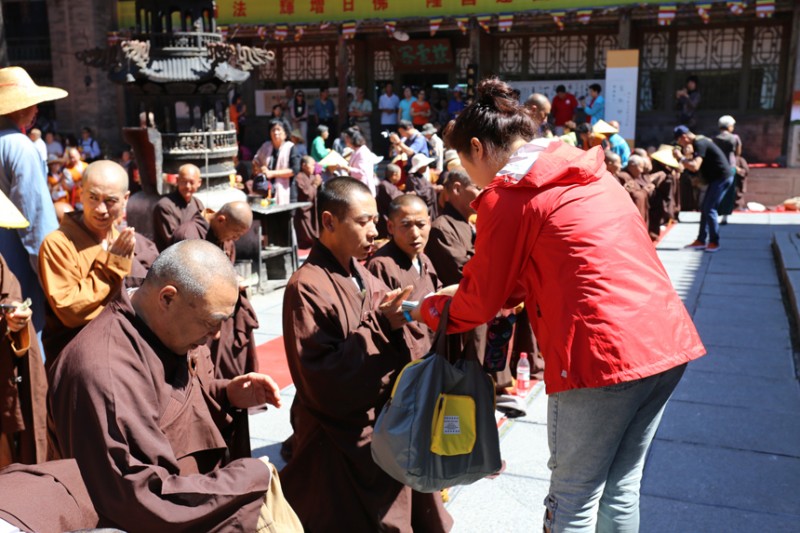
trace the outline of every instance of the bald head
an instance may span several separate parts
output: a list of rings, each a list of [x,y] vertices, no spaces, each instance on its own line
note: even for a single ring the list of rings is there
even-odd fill
[[[220,241],[226,241],[230,240],[235,241],[242,237],[251,227],[253,223],[253,216],[252,211],[248,203],[243,201],[236,201],[224,204],[215,214],[211,222],[215,234]]]
[[[404,194],[393,199],[389,206],[387,215],[390,219],[407,207],[414,208],[422,208],[427,214],[427,205],[423,199],[419,196],[414,194]]]
[[[236,273],[230,260],[219,247],[205,240],[186,240],[173,245],[164,250],[154,262],[148,272],[142,288],[153,289],[157,292],[166,285],[173,285],[178,291],[193,297],[201,297],[212,289],[216,284],[223,284],[234,288],[238,286]]]
[[[176,179],[176,185],[179,193],[187,204],[191,201],[193,195],[199,188],[201,184],[201,176],[200,169],[196,166],[192,164],[184,164],[179,168],[178,175]]]
[[[99,160],[88,165],[84,172],[82,180],[84,189],[88,189],[93,185],[104,184],[113,187],[121,193],[127,192],[129,187],[128,176],[127,172],[122,166],[115,162],[108,160]]]
[[[542,123],[546,121],[551,109],[551,104],[549,100],[545,95],[538,93],[532,93],[525,102],[525,106],[530,109],[535,119],[538,123]]]
[[[620,128],[620,125],[618,121],[614,120],[611,120],[607,123],[619,132]]]
[[[199,180],[201,175],[200,170],[196,165],[192,164],[184,164],[179,168],[178,173],[178,179],[195,179]]]

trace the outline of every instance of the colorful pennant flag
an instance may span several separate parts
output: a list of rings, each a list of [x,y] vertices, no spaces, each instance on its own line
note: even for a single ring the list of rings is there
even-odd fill
[[[584,25],[588,25],[591,19],[592,10],[578,10],[576,14],[578,22]]]
[[[387,33],[391,38],[396,30],[396,21],[392,20],[388,20],[384,22],[384,26]]]
[[[430,19],[430,34],[432,38],[435,35],[439,28],[442,22],[443,18],[441,17],[438,17]]]
[[[455,19],[459,29],[460,29],[463,35],[466,35],[467,32],[469,27],[469,17],[456,17]]]
[[[511,30],[513,23],[513,14],[498,15],[498,28],[500,32],[508,32]]]
[[[279,41],[284,41],[288,34],[288,25],[276,25],[274,33],[274,38]]]
[[[558,29],[560,31],[564,29],[564,21],[563,21],[566,16],[566,11],[552,11],[551,14],[552,18]]]
[[[735,15],[740,15],[743,13],[746,6],[746,2],[742,0],[736,0],[732,1],[728,1],[727,6],[731,13]]]
[[[356,22],[352,21],[342,23],[342,33],[345,39],[352,39],[355,37],[356,29]]]
[[[489,25],[491,21],[491,16],[489,15],[485,15],[483,16],[479,16],[477,17],[477,21],[479,25],[486,33],[490,33],[490,27]]]
[[[112,32],[107,32],[107,44],[109,47],[115,45],[119,43],[121,39],[119,33],[114,31],[110,31]]]
[[[267,35],[267,28],[264,26],[259,26],[257,29],[257,33],[258,37],[262,40],[265,40]]]
[[[300,41],[305,31],[305,26],[303,25],[298,25],[296,26],[295,27],[295,33],[294,38],[295,42]]]
[[[658,17],[658,24],[661,26],[670,26],[676,17],[677,7],[675,4],[671,4],[667,5],[663,5],[659,6]]]
[[[696,4],[697,12],[704,24],[708,24],[710,18],[711,2],[705,2]]]
[[[756,0],[755,8],[756,14],[758,18],[771,18],[775,10],[775,0]]]

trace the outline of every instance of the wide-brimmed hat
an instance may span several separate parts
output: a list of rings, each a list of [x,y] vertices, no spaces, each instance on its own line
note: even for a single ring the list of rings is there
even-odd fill
[[[437,129],[434,125],[430,123],[426,123],[422,128],[421,130],[420,130],[423,135],[432,135],[437,133]]]
[[[0,115],[4,115],[30,107],[39,103],[64,98],[69,94],[61,88],[38,86],[24,69],[20,67],[8,67],[0,69]]]
[[[301,142],[304,138],[302,133],[299,128],[296,128],[291,131],[290,137],[293,138],[297,138],[301,140]]]
[[[48,165],[56,163],[60,164],[63,163],[63,158],[54,153],[49,153],[51,154],[48,154],[46,162]]]
[[[610,135],[618,132],[618,128],[615,128],[604,120],[597,120],[599,121],[592,126],[592,132],[597,134]]]
[[[410,173],[415,173],[420,169],[429,165],[436,160],[421,153],[417,153],[412,157],[411,162],[411,166],[409,170]]]
[[[5,228],[19,229],[28,227],[30,224],[24,216],[5,194],[0,189],[0,227]]]
[[[460,160],[459,156],[456,150],[452,149],[449,149],[444,151],[443,158],[443,167],[446,169],[449,163],[456,160]]]
[[[674,156],[674,147],[667,145],[661,145],[658,150],[657,150],[650,155],[651,159],[670,167],[675,168],[679,168],[680,164]]]

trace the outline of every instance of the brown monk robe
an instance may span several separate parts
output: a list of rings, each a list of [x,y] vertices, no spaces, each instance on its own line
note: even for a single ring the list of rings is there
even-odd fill
[[[375,253],[367,262],[367,269],[391,289],[401,289],[413,285],[413,289],[408,299],[412,301],[420,301],[426,296],[439,290],[441,286],[431,261],[424,253],[430,230],[431,222],[425,202],[415,195],[401,195],[391,202],[388,212],[388,229],[393,238]],[[423,323],[414,321],[407,326],[413,341],[409,346],[412,359],[418,359],[426,355],[430,350],[434,333]]]
[[[154,241],[159,251],[163,251],[168,246],[173,243],[173,234],[178,227],[190,221],[204,210],[202,202],[194,196],[201,183],[201,176],[199,168],[191,164],[186,164],[180,167],[176,182],[177,190],[161,198],[155,206],[153,213]]]
[[[59,533],[66,531],[88,530],[97,526],[98,517],[85,486],[76,462],[71,460],[51,461],[37,465],[15,464],[0,471],[0,492],[3,496],[0,500],[0,521],[4,521],[23,531],[33,531],[39,533]]]
[[[318,235],[316,202],[317,190],[322,181],[318,174],[314,174],[315,162],[311,156],[304,156],[301,160],[301,172],[294,177],[297,188],[297,202],[311,202],[310,206],[295,210],[293,222],[297,239],[297,245],[301,248],[310,248]]]
[[[402,176],[402,172],[400,167],[394,164],[390,164],[386,166],[385,174],[385,178],[379,182],[376,188],[376,200],[379,216],[377,227],[378,235],[379,239],[387,238],[389,234],[387,226],[389,206],[394,199],[403,194],[397,185],[400,181]]]
[[[143,285],[129,297],[124,291],[67,346],[51,369],[50,414],[57,438],[56,447],[61,456],[76,459],[103,527],[115,527],[128,531],[255,531],[266,492],[270,487],[271,467],[259,459],[240,459],[227,463],[224,433],[231,422],[231,411],[266,403],[280,406],[279,389],[270,377],[254,373],[224,381],[213,377],[205,341],[218,334],[221,323],[232,315],[238,293],[236,272],[220,249],[202,240],[173,245],[159,255]]]
[[[8,332],[0,338],[0,469],[12,463],[36,464],[46,460],[47,445],[46,430],[46,405],[47,383],[36,333],[30,320],[30,312],[8,310],[0,314],[0,329]],[[5,260],[0,254],[0,304],[22,303],[23,299],[18,281],[7,265]]]
[[[415,493],[386,474],[372,460],[370,442],[376,417],[389,397],[395,376],[409,361],[407,326],[399,304],[411,291],[391,291],[357,262],[368,255],[377,232],[374,225],[377,212],[374,198],[366,186],[352,177],[330,179],[320,190],[318,198],[321,234],[304,265],[293,274],[284,293],[283,328],[288,365],[297,391],[292,409],[294,436],[293,453],[281,475],[286,498],[296,511],[308,533],[335,531],[360,532],[386,531],[407,532],[449,531],[453,521],[443,507],[440,494]]]
[[[119,232],[114,224],[122,217],[129,194],[127,173],[119,164],[109,161],[98,161],[89,165],[84,173],[81,197],[84,211],[65,214],[59,229],[48,235],[42,243],[39,258],[39,274],[48,304],[43,340],[48,366],[57,357],[63,347],[120,292],[125,276],[144,277],[142,265],[133,259],[135,251],[135,230],[131,227]]]
[[[253,331],[259,327],[257,315],[247,297],[244,289],[240,289],[233,317],[222,324],[219,336],[208,341],[215,378],[228,379],[257,370],[256,346]],[[203,216],[198,216],[176,229],[173,235],[173,242],[195,239],[208,241],[222,249],[232,262],[235,263],[235,242],[249,230],[253,221],[252,210],[246,202],[237,201],[225,204],[216,212],[206,209]],[[227,437],[227,443],[233,458],[251,457],[248,412],[234,413],[234,423]]]

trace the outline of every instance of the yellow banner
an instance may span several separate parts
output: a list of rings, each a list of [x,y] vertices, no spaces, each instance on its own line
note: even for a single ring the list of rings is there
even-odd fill
[[[394,19],[428,17],[444,17],[536,11],[587,9],[601,9],[626,5],[689,3],[694,0],[217,0],[218,12],[217,22],[221,25],[244,24],[264,25],[269,24],[301,24],[379,19],[390,20]],[[121,29],[133,27],[135,23],[134,0],[118,0],[119,25]]]

